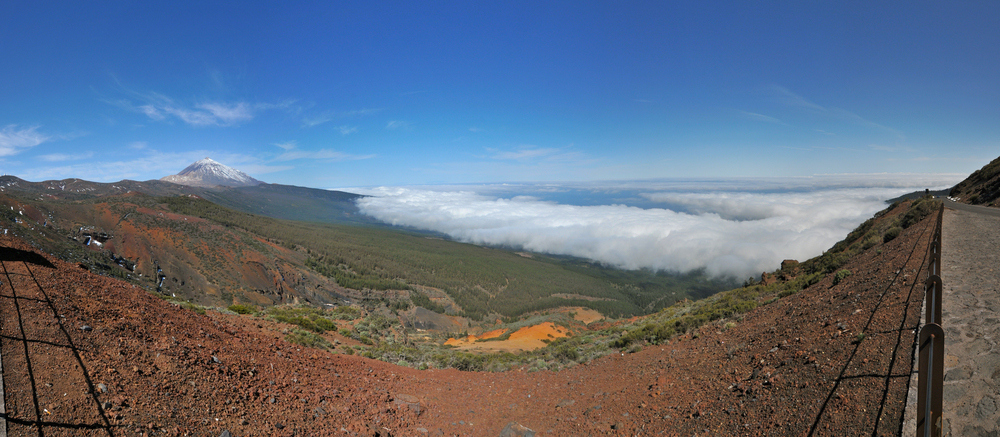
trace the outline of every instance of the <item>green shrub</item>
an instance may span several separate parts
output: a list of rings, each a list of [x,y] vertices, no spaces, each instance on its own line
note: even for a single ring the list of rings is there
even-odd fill
[[[883,243],[888,243],[894,239],[902,232],[902,228],[898,226],[894,226],[885,231],[883,238]]]
[[[277,321],[296,325],[319,334],[329,330],[337,328],[334,322],[324,317],[322,310],[309,307],[295,307],[285,306],[283,307],[273,307],[268,311],[268,315]]]
[[[331,311],[335,318],[349,321],[354,320],[361,317],[361,312],[356,308],[349,306],[338,306]]]
[[[867,250],[877,245],[880,240],[878,234],[874,234],[866,237],[862,244],[862,250]],[[884,243],[884,237],[883,240]]]
[[[919,222],[924,218],[933,213],[939,206],[941,202],[929,197],[923,197],[912,204],[907,212],[902,216],[900,225],[905,229]]]
[[[244,315],[251,314],[255,312],[255,308],[253,308],[247,305],[241,304],[235,304],[228,307],[228,310],[232,311],[238,314],[242,314]]]
[[[206,315],[206,311],[204,307],[194,304],[190,302],[183,302],[180,306],[183,308],[188,309],[202,315]]]
[[[410,294],[410,298],[415,306],[419,306],[431,311],[441,314],[445,314],[445,308],[441,305],[433,301],[424,293],[420,291],[412,291]]]
[[[286,335],[285,339],[292,343],[308,347],[323,349],[330,349],[334,346],[321,336],[315,333],[298,328],[294,328],[290,333]]]
[[[838,284],[844,279],[851,275],[850,271],[846,269],[845,269],[838,271],[834,276],[833,281],[833,285],[837,285]]]

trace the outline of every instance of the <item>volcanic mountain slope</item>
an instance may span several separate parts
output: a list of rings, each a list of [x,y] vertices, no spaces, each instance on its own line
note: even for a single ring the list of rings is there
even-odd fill
[[[499,435],[505,427],[526,427],[543,435],[898,435],[913,358],[914,331],[918,326],[926,254],[935,218],[934,214],[907,227],[886,243],[873,244],[835,267],[850,274],[829,274],[805,290],[757,307],[748,313],[710,323],[664,343],[647,345],[559,371],[484,373],[449,370],[414,370],[355,356],[338,355],[289,344],[263,320],[247,316],[201,315],[182,309],[123,282],[99,276],[39,254],[19,240],[0,236],[0,258],[5,276],[0,292],[2,342],[10,435],[219,435],[228,430],[233,435]],[[903,204],[877,220],[897,221],[906,210]]]
[[[313,222],[331,223],[376,224],[374,220],[360,213],[354,201],[361,195],[339,191],[273,184],[237,187],[196,187],[155,180],[142,182],[125,180],[114,183],[100,183],[74,179],[34,182],[25,181],[14,176],[0,176],[0,192],[28,199],[64,201],[80,201],[135,192],[139,192],[152,196],[196,196],[239,211],[283,219]]]
[[[71,202],[30,203],[0,195],[0,204],[10,208],[0,208],[14,233],[31,235],[34,242],[65,259],[75,260],[92,269],[111,275],[130,278],[148,288],[182,299],[205,305],[226,306],[236,303],[267,305],[286,303],[308,303],[319,304],[340,301],[342,297],[357,293],[339,286],[331,279],[316,273],[305,266],[307,254],[273,242],[240,229],[173,212],[158,199],[133,191],[125,195]]]
[[[1000,156],[987,165],[973,173],[966,179],[961,182],[951,189],[950,196],[954,198],[958,198],[960,202],[974,204],[997,207],[1000,206]]]
[[[205,158],[190,165],[177,174],[164,177],[161,180],[178,184],[191,186],[208,187],[222,186],[231,187],[256,186],[263,183],[251,177],[245,173],[217,162],[209,158]]]

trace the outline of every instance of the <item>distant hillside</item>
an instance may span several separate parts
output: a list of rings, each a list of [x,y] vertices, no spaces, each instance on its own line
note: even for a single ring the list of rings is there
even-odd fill
[[[254,186],[234,187],[206,187],[188,186],[157,180],[141,182],[128,180],[112,183],[98,183],[77,179],[37,182],[29,182],[13,176],[1,176],[0,181],[0,192],[7,192],[29,197],[42,196],[52,200],[75,201],[138,192],[153,196],[193,196],[206,199],[235,210],[275,218],[308,222],[366,224],[385,226],[370,217],[360,214],[355,202],[361,195],[344,192],[275,184],[262,183]]]
[[[310,222],[327,223],[379,224],[374,219],[359,212],[354,200],[364,196],[352,193],[275,184],[262,184],[250,187],[219,188],[202,192],[200,197],[222,206],[240,211],[281,219]]]
[[[973,173],[966,179],[961,182],[951,189],[950,196],[958,199],[959,202],[977,205],[1000,207],[1000,158],[997,158],[979,170]]]
[[[916,191],[894,198],[886,200],[885,203],[890,204],[906,200],[917,200],[927,195],[938,197],[948,196],[950,192],[950,189],[944,189],[946,190],[925,191]]]
[[[493,315],[516,318],[528,312],[566,306],[589,307],[611,317],[645,314],[671,305],[678,300],[701,298],[736,285],[732,280],[712,279],[702,272],[680,275],[646,271],[622,271],[575,260],[476,246],[370,224],[354,207],[355,194],[267,184],[251,187],[189,187],[158,181],[100,184],[75,179],[34,183],[7,176],[0,179],[0,215],[8,220],[2,225],[65,260],[71,260],[113,276],[128,277],[165,292],[208,305],[226,305],[243,302],[264,305],[298,301],[318,303],[334,302],[342,297],[403,307],[414,305],[480,320]]]

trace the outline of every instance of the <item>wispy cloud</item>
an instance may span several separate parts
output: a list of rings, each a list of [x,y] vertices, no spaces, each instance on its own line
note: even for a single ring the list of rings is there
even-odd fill
[[[94,152],[85,152],[87,153],[75,154],[64,154],[60,153],[40,155],[38,158],[43,161],[50,162],[61,162],[79,160],[88,159],[94,156]]]
[[[545,148],[530,146],[523,146],[516,150],[505,150],[487,149],[492,152],[491,158],[499,160],[526,160],[552,156],[562,151],[557,148]]]
[[[786,125],[783,121],[777,118],[757,113],[750,112],[746,111],[739,111],[744,117],[752,120],[765,122],[777,124]]]
[[[206,110],[215,119],[220,121],[226,125],[230,125],[245,121],[251,120],[254,116],[254,108],[246,102],[239,102],[235,103],[205,103],[197,105],[200,109]]]
[[[582,162],[587,160],[586,156],[582,153],[571,150],[571,147],[563,147],[559,148],[551,147],[541,147],[530,145],[523,145],[512,150],[504,150],[492,148],[485,149],[492,154],[488,158],[501,161],[517,161],[522,163],[526,162],[535,161]]]
[[[343,125],[337,127],[341,134],[346,136],[350,134],[355,133],[358,131],[358,127],[352,126]]]
[[[370,159],[376,157],[376,154],[360,155],[350,154],[328,149],[321,149],[316,151],[306,150],[288,150],[274,159],[277,161],[289,161],[293,160],[306,159],[330,161],[346,161]]]
[[[890,134],[900,139],[904,139],[905,135],[900,131],[896,129],[867,119],[853,112],[843,109],[835,107],[825,107],[815,103],[797,94],[782,86],[774,85],[770,87],[778,102],[786,106],[803,109],[822,115],[833,118],[849,121],[861,125],[881,130]]]
[[[386,123],[386,129],[391,130],[395,130],[407,128],[411,125],[406,121],[396,120],[392,120]]]
[[[822,112],[827,112],[826,108],[810,101],[799,95],[794,93],[788,89],[774,84],[771,88],[776,95],[779,102],[787,106],[802,108]]]
[[[320,125],[328,122],[334,119],[334,117],[330,115],[326,114],[321,114],[315,116],[303,118],[302,125],[304,127],[312,127]]]
[[[28,149],[43,143],[52,139],[52,136],[38,132],[39,126],[23,127],[12,124],[0,129],[0,157],[15,155],[23,150]]]
[[[301,150],[295,141],[290,141],[283,143],[273,144],[285,151],[273,160],[281,162],[304,159],[331,161],[343,161],[360,160],[374,158],[375,154],[360,155],[350,154],[328,149],[312,150]]]
[[[365,108],[361,109],[344,111],[329,111],[323,112],[302,118],[302,127],[313,127],[327,123],[334,120],[346,118],[370,115],[381,111],[381,108]]]
[[[269,103],[265,102],[253,103],[245,101],[203,101],[194,103],[178,101],[166,95],[155,92],[142,93],[130,90],[122,86],[122,90],[131,97],[115,100],[104,100],[105,102],[133,112],[142,114],[154,121],[167,121],[175,119],[195,127],[216,126],[234,126],[253,120],[260,112],[270,110],[291,110],[294,104],[294,100],[288,100],[276,103]]]
[[[898,153],[902,152],[909,153],[915,153],[918,151],[911,147],[900,145],[894,145],[890,146],[878,144],[871,144],[868,146],[871,150],[880,151],[894,153]]]

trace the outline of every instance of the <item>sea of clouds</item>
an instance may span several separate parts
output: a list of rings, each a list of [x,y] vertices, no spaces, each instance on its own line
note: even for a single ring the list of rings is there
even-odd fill
[[[367,195],[356,202],[363,213],[387,223],[443,233],[459,241],[483,245],[514,247],[536,252],[580,257],[618,268],[631,269],[646,268],[680,273],[704,268],[710,275],[744,278],[777,269],[783,259],[804,260],[821,254],[876,212],[887,207],[885,200],[927,188],[934,190],[952,186],[962,178],[955,175],[844,175],[803,178],[645,181],[562,184],[522,184],[357,188],[347,190]]]

